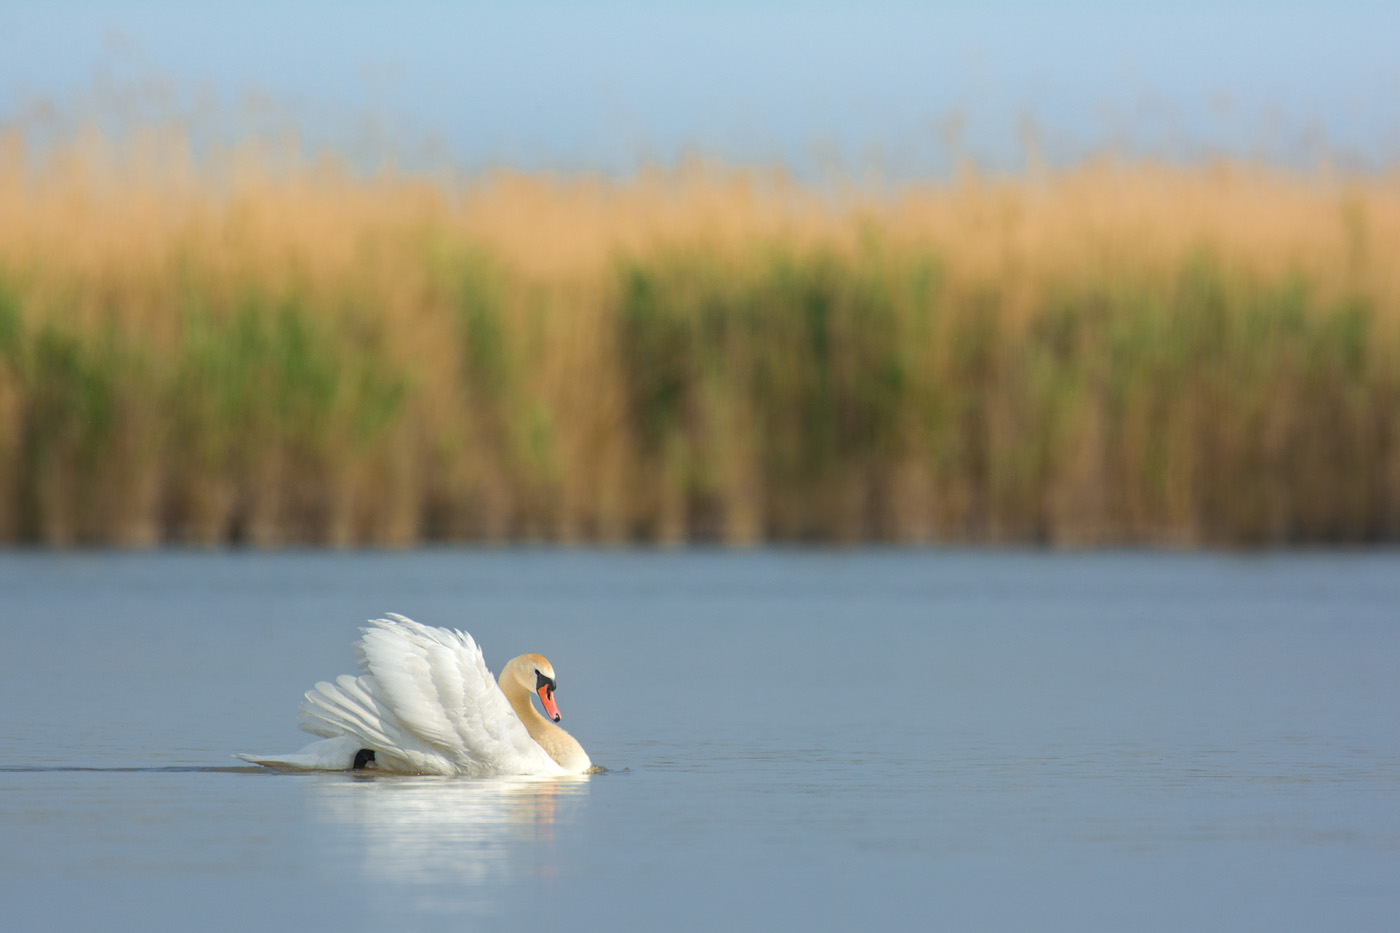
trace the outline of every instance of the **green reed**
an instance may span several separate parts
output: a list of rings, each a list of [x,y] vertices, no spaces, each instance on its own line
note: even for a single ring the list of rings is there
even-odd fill
[[[957,299],[941,289],[938,255],[794,255],[778,249],[744,269],[718,269],[704,256],[627,263],[620,272],[620,343],[641,457],[677,461],[669,469],[697,509],[715,498],[726,461],[743,456],[764,500],[761,535],[783,539],[897,537],[901,511],[920,503],[897,501],[896,470],[922,475],[935,493],[922,522],[937,539],[1210,541],[1375,540],[1396,534],[1394,427],[1400,410],[1395,381],[1400,347],[1374,334],[1371,308],[1358,298],[1320,307],[1302,279],[1272,285],[1231,278],[1209,252],[1199,252],[1168,281],[1063,283],[1021,325],[1012,323],[994,286]]]

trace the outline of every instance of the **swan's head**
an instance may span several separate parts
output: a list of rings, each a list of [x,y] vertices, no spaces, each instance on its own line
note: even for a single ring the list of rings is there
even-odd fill
[[[546,714],[556,723],[560,721],[562,717],[554,697],[556,686],[554,670],[549,661],[540,654],[527,654],[516,658],[509,662],[503,672],[503,678],[508,676],[526,691],[534,692],[539,698]]]

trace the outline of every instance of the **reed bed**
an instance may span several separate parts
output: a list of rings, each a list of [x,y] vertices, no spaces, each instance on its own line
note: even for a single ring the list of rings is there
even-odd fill
[[[117,144],[94,134],[40,154],[14,133],[0,141],[0,541],[132,545],[198,543],[401,545],[424,541],[855,541],[1214,545],[1396,541],[1400,531],[1400,175],[1349,177],[1225,163],[1194,167],[1102,161],[1063,171],[901,186],[803,185],[778,173],[696,164],[621,180],[504,173],[472,178],[356,174],[337,162],[254,145],[193,157],[179,133],[150,131]]]

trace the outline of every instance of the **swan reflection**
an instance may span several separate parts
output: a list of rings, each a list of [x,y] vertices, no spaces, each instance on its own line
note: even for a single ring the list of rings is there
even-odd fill
[[[326,775],[314,784],[313,811],[321,824],[347,830],[349,835],[327,834],[328,863],[351,858],[367,881],[416,886],[433,901],[474,902],[482,908],[481,899],[507,883],[555,874],[555,828],[574,821],[587,798],[589,782],[587,777],[495,779],[389,776],[368,778]]]

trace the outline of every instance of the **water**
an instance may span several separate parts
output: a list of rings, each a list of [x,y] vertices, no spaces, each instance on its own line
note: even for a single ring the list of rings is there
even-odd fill
[[[351,554],[159,553],[155,554],[0,554],[0,905],[7,929],[485,928],[682,929],[875,929],[1392,930],[1400,901],[1400,554],[1251,556],[920,551],[605,552],[470,550]],[[494,668],[521,651],[543,651],[556,665],[564,722],[608,773],[573,781],[535,782],[281,774],[242,768],[229,753],[293,750],[309,738],[294,729],[299,694],[316,680],[352,670],[357,625],[387,610],[473,631]]]

